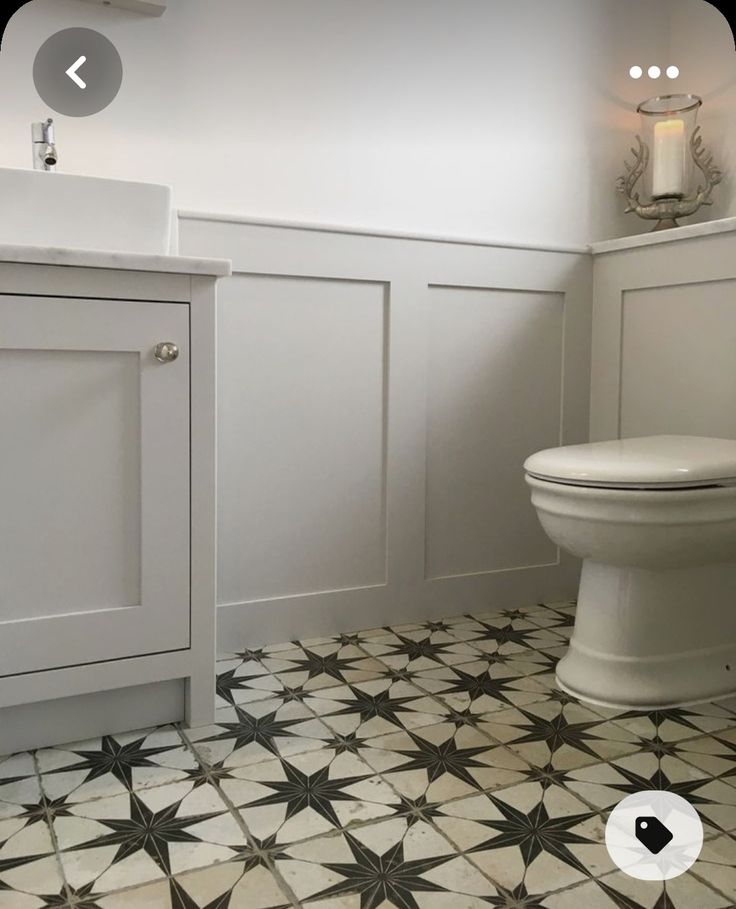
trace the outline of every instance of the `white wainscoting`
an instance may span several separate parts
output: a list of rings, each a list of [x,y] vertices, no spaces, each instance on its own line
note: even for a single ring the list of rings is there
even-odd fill
[[[664,241],[636,248],[601,253],[594,256],[594,301],[591,436],[593,440],[670,433],[736,438],[736,370],[733,365],[736,348],[736,233],[731,232]]]
[[[507,607],[575,593],[578,565],[558,552],[539,528],[523,479],[522,460],[538,448],[586,440],[588,428],[591,300],[591,259],[578,251],[520,249],[252,223],[187,214],[180,222],[181,253],[231,257],[235,274],[219,285],[219,585],[218,636],[221,649],[482,609]]]

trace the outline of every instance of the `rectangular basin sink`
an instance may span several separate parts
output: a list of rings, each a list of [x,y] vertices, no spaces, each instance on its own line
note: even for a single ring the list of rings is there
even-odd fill
[[[164,185],[106,179],[68,174],[0,167],[0,243],[156,254],[171,254],[171,188]]]

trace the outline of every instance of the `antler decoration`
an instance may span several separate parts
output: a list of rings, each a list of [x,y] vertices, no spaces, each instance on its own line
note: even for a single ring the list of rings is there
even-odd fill
[[[634,193],[634,187],[646,169],[649,159],[649,149],[637,134],[638,148],[631,147],[630,151],[634,157],[634,163],[630,166],[625,160],[624,165],[627,173],[619,177],[617,183],[618,192],[626,195],[628,204],[625,212],[636,211],[639,204],[640,197],[638,193]]]
[[[693,214],[703,205],[712,205],[711,196],[713,189],[723,178],[722,172],[713,165],[713,158],[704,147],[698,126],[693,132],[690,143],[691,157],[705,178],[705,185],[698,185],[695,195],[687,198],[661,198],[648,203],[641,203],[639,194],[634,191],[634,187],[646,169],[649,161],[649,148],[637,135],[638,148],[632,148],[631,153],[635,156],[632,166],[625,162],[626,174],[618,178],[617,189],[626,196],[627,204],[626,212],[634,212],[643,219],[656,220],[660,222],[654,229],[676,226],[676,218],[683,217]]]
[[[698,185],[694,200],[700,205],[710,205],[714,203],[711,197],[713,187],[721,182],[723,175],[719,169],[713,166],[713,156],[707,152],[703,144],[699,126],[693,132],[691,143],[691,152],[693,160],[702,173],[705,179],[705,187]]]

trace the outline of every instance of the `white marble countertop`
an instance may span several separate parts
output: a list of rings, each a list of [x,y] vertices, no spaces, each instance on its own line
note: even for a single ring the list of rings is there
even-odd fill
[[[593,255],[677,241],[733,231],[736,231],[736,216],[721,219],[693,224],[665,230],[644,233],[632,236],[601,241],[590,244]]]
[[[174,274],[202,275],[217,277],[229,276],[233,271],[230,260],[138,253],[24,245],[0,244],[0,262],[138,271]]]

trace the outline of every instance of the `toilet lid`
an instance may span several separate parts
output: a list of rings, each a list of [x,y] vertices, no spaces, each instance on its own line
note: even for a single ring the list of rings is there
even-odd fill
[[[669,488],[736,484],[736,440],[674,435],[660,435],[568,446],[540,451],[527,458],[524,465],[526,472],[538,478],[584,486],[638,488]]]

